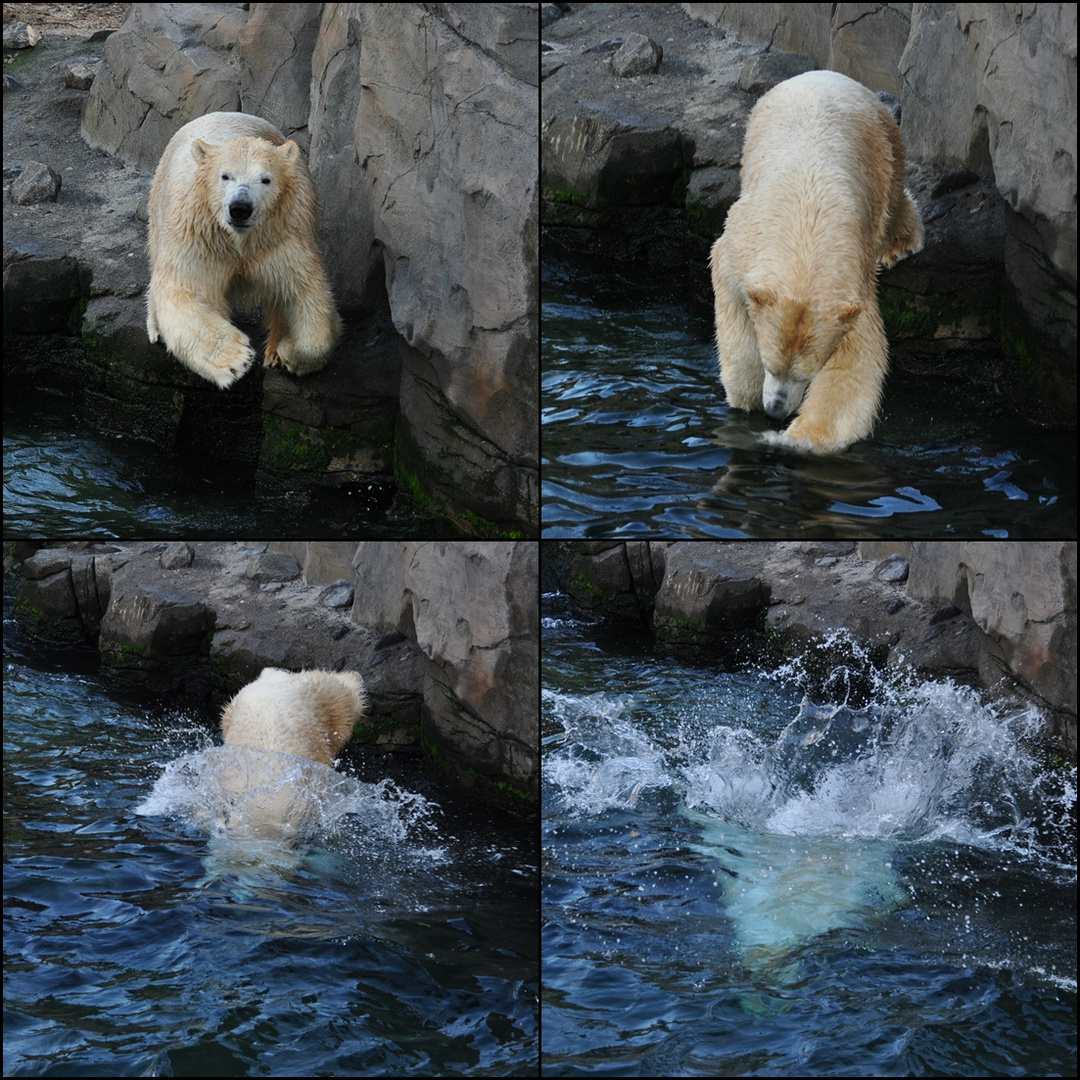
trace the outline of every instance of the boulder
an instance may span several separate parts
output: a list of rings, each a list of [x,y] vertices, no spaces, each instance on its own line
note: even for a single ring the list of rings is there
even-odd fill
[[[356,586],[353,617],[367,626],[397,631],[416,642],[427,660],[424,688],[424,723],[426,735],[462,783],[493,782],[505,777],[517,791],[535,797],[539,787],[538,696],[539,633],[537,600],[538,556],[536,544],[475,542],[393,544],[368,542],[359,544],[354,559]]]

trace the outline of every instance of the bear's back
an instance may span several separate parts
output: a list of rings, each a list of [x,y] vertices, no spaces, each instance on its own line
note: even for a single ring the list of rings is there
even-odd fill
[[[891,113],[867,87],[847,77],[832,71],[812,71],[780,83],[761,98],[752,110],[746,131],[741,176],[743,193],[775,181],[787,170],[805,177],[810,170],[844,186],[864,172],[868,163],[881,162],[890,170],[904,165],[896,161],[899,133]]]
[[[366,698],[362,680],[355,672],[331,672],[312,670],[297,673],[266,667],[257,679],[240,690],[223,711],[222,732],[226,745],[245,744],[272,751],[304,757],[329,765],[350,737],[353,727],[363,714]]]

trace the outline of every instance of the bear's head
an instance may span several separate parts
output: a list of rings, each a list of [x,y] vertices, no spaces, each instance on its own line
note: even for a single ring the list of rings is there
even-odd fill
[[[245,137],[229,140],[215,147],[196,138],[191,145],[191,153],[197,165],[197,183],[203,183],[215,194],[214,203],[218,210],[217,219],[222,227],[237,235],[241,235],[256,227],[262,219],[270,214],[277,202],[290,196],[294,189],[299,159],[299,147],[292,139],[277,147],[265,139]]]
[[[780,297],[770,288],[759,287],[746,290],[750,318],[757,338],[759,353],[764,369],[762,400],[764,411],[773,419],[784,419],[799,408],[808,385],[833,355],[845,334],[851,329],[862,309],[857,301],[840,302],[820,307],[804,301]]]

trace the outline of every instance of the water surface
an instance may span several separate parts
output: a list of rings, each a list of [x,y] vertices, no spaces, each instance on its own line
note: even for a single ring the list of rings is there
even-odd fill
[[[655,536],[676,537],[990,537],[1037,538],[1076,535],[1076,438],[1032,428],[953,382],[896,372],[887,380],[883,413],[871,437],[839,455],[814,458],[756,444],[755,433],[777,426],[764,415],[728,410],[719,378],[710,312],[688,305],[681,285],[615,268],[581,263],[545,263],[543,268],[542,429],[544,535],[552,537]]]
[[[388,517],[395,491],[386,483],[364,482],[337,488],[300,486],[280,494],[259,489],[250,470],[244,476],[220,463],[198,470],[192,461],[165,459],[142,441],[94,431],[54,397],[19,390],[4,414],[4,528],[6,536],[45,537],[115,537],[172,538],[189,531],[204,537],[270,534],[284,538],[339,537],[347,534],[358,539],[400,538],[448,531],[441,523],[423,522],[407,511]]]
[[[1030,710],[989,706],[976,691],[947,682],[878,681],[865,690],[841,668],[826,686],[793,664],[773,671],[719,672],[656,657],[646,647],[612,646],[569,617],[563,597],[547,597],[544,612],[543,674],[542,979],[544,1072],[553,1075],[1075,1075],[1076,940],[1075,769],[1044,765],[1031,752],[1040,718]]]
[[[137,695],[118,695],[96,676],[94,653],[29,649],[7,640],[4,684],[5,790],[4,1075],[536,1075],[538,1054],[536,861],[533,830],[525,821],[456,803],[408,764],[352,753],[341,766],[350,806],[334,806],[316,840],[299,846],[210,834],[204,814],[166,813],[161,778],[169,762],[207,759],[208,720]],[[212,810],[215,796],[188,790],[189,803]]]

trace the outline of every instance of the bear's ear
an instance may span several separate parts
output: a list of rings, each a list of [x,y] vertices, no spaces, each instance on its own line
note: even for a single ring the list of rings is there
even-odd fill
[[[197,163],[201,163],[210,152],[211,147],[200,139],[194,139],[190,147],[192,156]]]
[[[282,154],[286,163],[291,163],[299,159],[300,151],[299,146],[292,140],[288,140],[278,148],[278,152]]]
[[[833,317],[841,324],[846,324],[852,321],[862,310],[859,303],[853,301],[848,303],[842,303],[834,306],[832,310]]]
[[[770,289],[759,287],[746,286],[746,294],[750,304],[756,307],[767,307],[775,302],[775,295]]]

